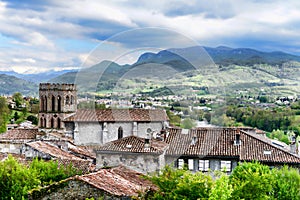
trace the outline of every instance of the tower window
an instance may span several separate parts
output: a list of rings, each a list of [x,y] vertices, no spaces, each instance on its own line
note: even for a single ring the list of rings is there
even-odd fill
[[[61,127],[61,120],[58,116],[57,121],[57,128],[60,129]]]
[[[71,105],[75,104],[74,103],[74,98],[75,97],[71,96]]]
[[[52,96],[52,110],[54,113],[55,109],[55,96]]]
[[[61,110],[61,97],[59,96],[57,97],[58,103],[58,112],[62,111]]]
[[[43,129],[44,125],[44,120],[41,116],[40,121],[40,125]]]
[[[51,128],[54,128],[54,118],[52,116],[51,121]]]
[[[121,127],[119,127],[118,132],[118,139],[124,138],[123,137],[123,128]]]
[[[70,104],[70,100],[69,96],[66,96],[66,105]]]

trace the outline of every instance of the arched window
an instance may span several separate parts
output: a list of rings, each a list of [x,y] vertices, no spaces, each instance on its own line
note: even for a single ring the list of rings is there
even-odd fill
[[[119,127],[118,132],[118,139],[124,138],[123,137],[123,128],[121,127]]]
[[[74,103],[74,98],[75,97],[71,96],[71,105],[75,104]]]
[[[66,100],[65,103],[66,105],[70,104],[70,100],[69,96],[66,96]]]
[[[58,116],[57,121],[57,128],[60,129],[61,127],[61,120]]]
[[[40,111],[44,111],[44,96],[41,96],[40,103]]]
[[[54,95],[53,97],[52,95],[52,110],[54,113],[55,109],[55,100],[56,100]]]
[[[61,112],[61,97],[59,96],[57,97],[58,103],[58,112]]]
[[[40,127],[42,127],[43,129],[44,125],[44,120],[41,116],[40,121]]]
[[[47,96],[45,94],[44,99],[44,105],[42,106],[44,106],[43,110],[46,111],[47,111]]]
[[[47,128],[46,119],[47,118],[42,119],[44,120],[43,124],[45,128]]]
[[[54,118],[52,116],[51,121],[51,128],[54,128]]]

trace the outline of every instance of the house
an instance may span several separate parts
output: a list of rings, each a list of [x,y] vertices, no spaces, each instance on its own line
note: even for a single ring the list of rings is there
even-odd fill
[[[158,171],[164,167],[165,165],[164,159],[165,153],[168,147],[168,144],[164,142],[157,139],[153,139],[142,138],[135,136],[129,136],[108,143],[102,146],[96,147],[95,150],[97,156],[96,161],[96,165],[98,169],[103,167],[124,165],[130,168],[143,173]]]
[[[292,153],[273,144],[271,141],[251,132],[236,128],[199,128],[190,130],[187,134],[182,134],[182,129],[170,129],[165,142],[169,144],[169,147],[166,153],[166,163],[174,162],[175,167],[182,168],[185,163],[189,169],[193,171],[226,170],[229,173],[237,166],[238,162],[245,162],[258,161],[271,167],[275,167],[285,165],[300,168],[300,157]]]
[[[83,172],[87,172],[91,171],[95,168],[94,167],[92,163],[94,161],[87,159],[83,159],[54,145],[53,143],[50,143],[42,141],[32,141],[34,142],[29,142],[24,145],[22,149],[22,154],[24,154],[26,158],[26,159],[41,158],[39,159],[50,160],[57,160],[59,164],[68,165],[72,164],[73,167],[83,171]]]
[[[84,110],[77,110],[77,112],[63,120],[66,128],[65,133],[73,138],[76,145],[100,145],[105,144],[111,141],[123,138],[123,137],[134,136],[145,138],[148,130],[159,132],[164,129],[168,126],[168,118],[165,111],[157,109],[152,110],[142,109],[107,109],[93,110],[88,109]]]
[[[21,149],[24,143],[34,140],[39,137],[40,137],[46,133],[40,132],[37,130],[39,129],[12,129],[2,134],[0,134],[0,152],[5,153],[12,153],[19,154],[21,153]]]
[[[149,192],[157,190],[157,187],[148,180],[144,179],[141,173],[131,170],[123,166],[118,167],[109,169],[102,169],[96,172],[84,175],[72,177],[62,181],[50,185],[42,188],[30,190],[28,198],[29,200],[38,199],[44,200],[49,199],[73,199],[84,200],[88,198],[101,199],[110,199],[114,200],[123,199],[136,199],[139,195],[141,193],[145,194]]]
[[[190,171],[202,171],[204,172],[218,170],[224,170],[229,174],[237,166],[239,162],[245,162],[258,161],[271,167],[276,167],[284,165],[300,168],[300,156],[291,153],[285,149],[273,144],[272,141],[265,138],[260,135],[256,134],[254,129],[245,128],[245,130],[237,128],[219,128],[214,127],[210,128],[199,128],[188,130],[177,128],[169,128],[160,138],[151,138],[148,140],[134,137],[130,137],[119,139],[102,146],[95,149],[97,157],[97,167],[110,166],[114,166],[118,164],[122,164],[139,171],[145,173],[156,171],[167,165],[172,165],[178,168],[182,168],[186,165]],[[148,144],[147,149],[144,147]]]

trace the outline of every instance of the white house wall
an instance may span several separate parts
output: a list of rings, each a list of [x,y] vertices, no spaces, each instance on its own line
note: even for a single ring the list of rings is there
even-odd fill
[[[102,144],[102,125],[97,122],[85,122],[83,123],[75,123],[74,138],[74,143],[77,145],[93,145]]]

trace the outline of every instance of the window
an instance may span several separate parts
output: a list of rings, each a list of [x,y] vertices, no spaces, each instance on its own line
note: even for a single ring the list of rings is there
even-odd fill
[[[44,125],[44,119],[42,118],[40,118],[40,125],[43,129]]]
[[[61,110],[61,97],[59,96],[57,97],[58,103],[58,112],[62,111]]]
[[[54,128],[54,120],[52,116],[51,121],[51,128]]]
[[[223,170],[227,172],[230,172],[231,170],[231,161],[221,161],[221,170]]]
[[[122,127],[119,127],[118,132],[118,139],[124,138],[123,137],[123,131]]]
[[[209,169],[209,160],[199,160],[199,171],[208,171]]]
[[[65,104],[68,105],[70,103],[70,99],[69,96],[66,96],[66,100]]]
[[[194,170],[194,159],[188,159],[188,169],[190,170]]]
[[[55,98],[56,97],[52,96],[52,110],[54,113],[55,109]]]
[[[71,96],[71,105],[75,104],[74,103],[74,98],[75,97]]]
[[[178,169],[183,169],[184,165],[184,160],[182,159],[178,159],[178,164],[177,162],[178,166]]]
[[[44,118],[44,127],[47,128],[46,118]]]
[[[61,120],[58,116],[57,121],[57,128],[60,129],[61,127]]]

